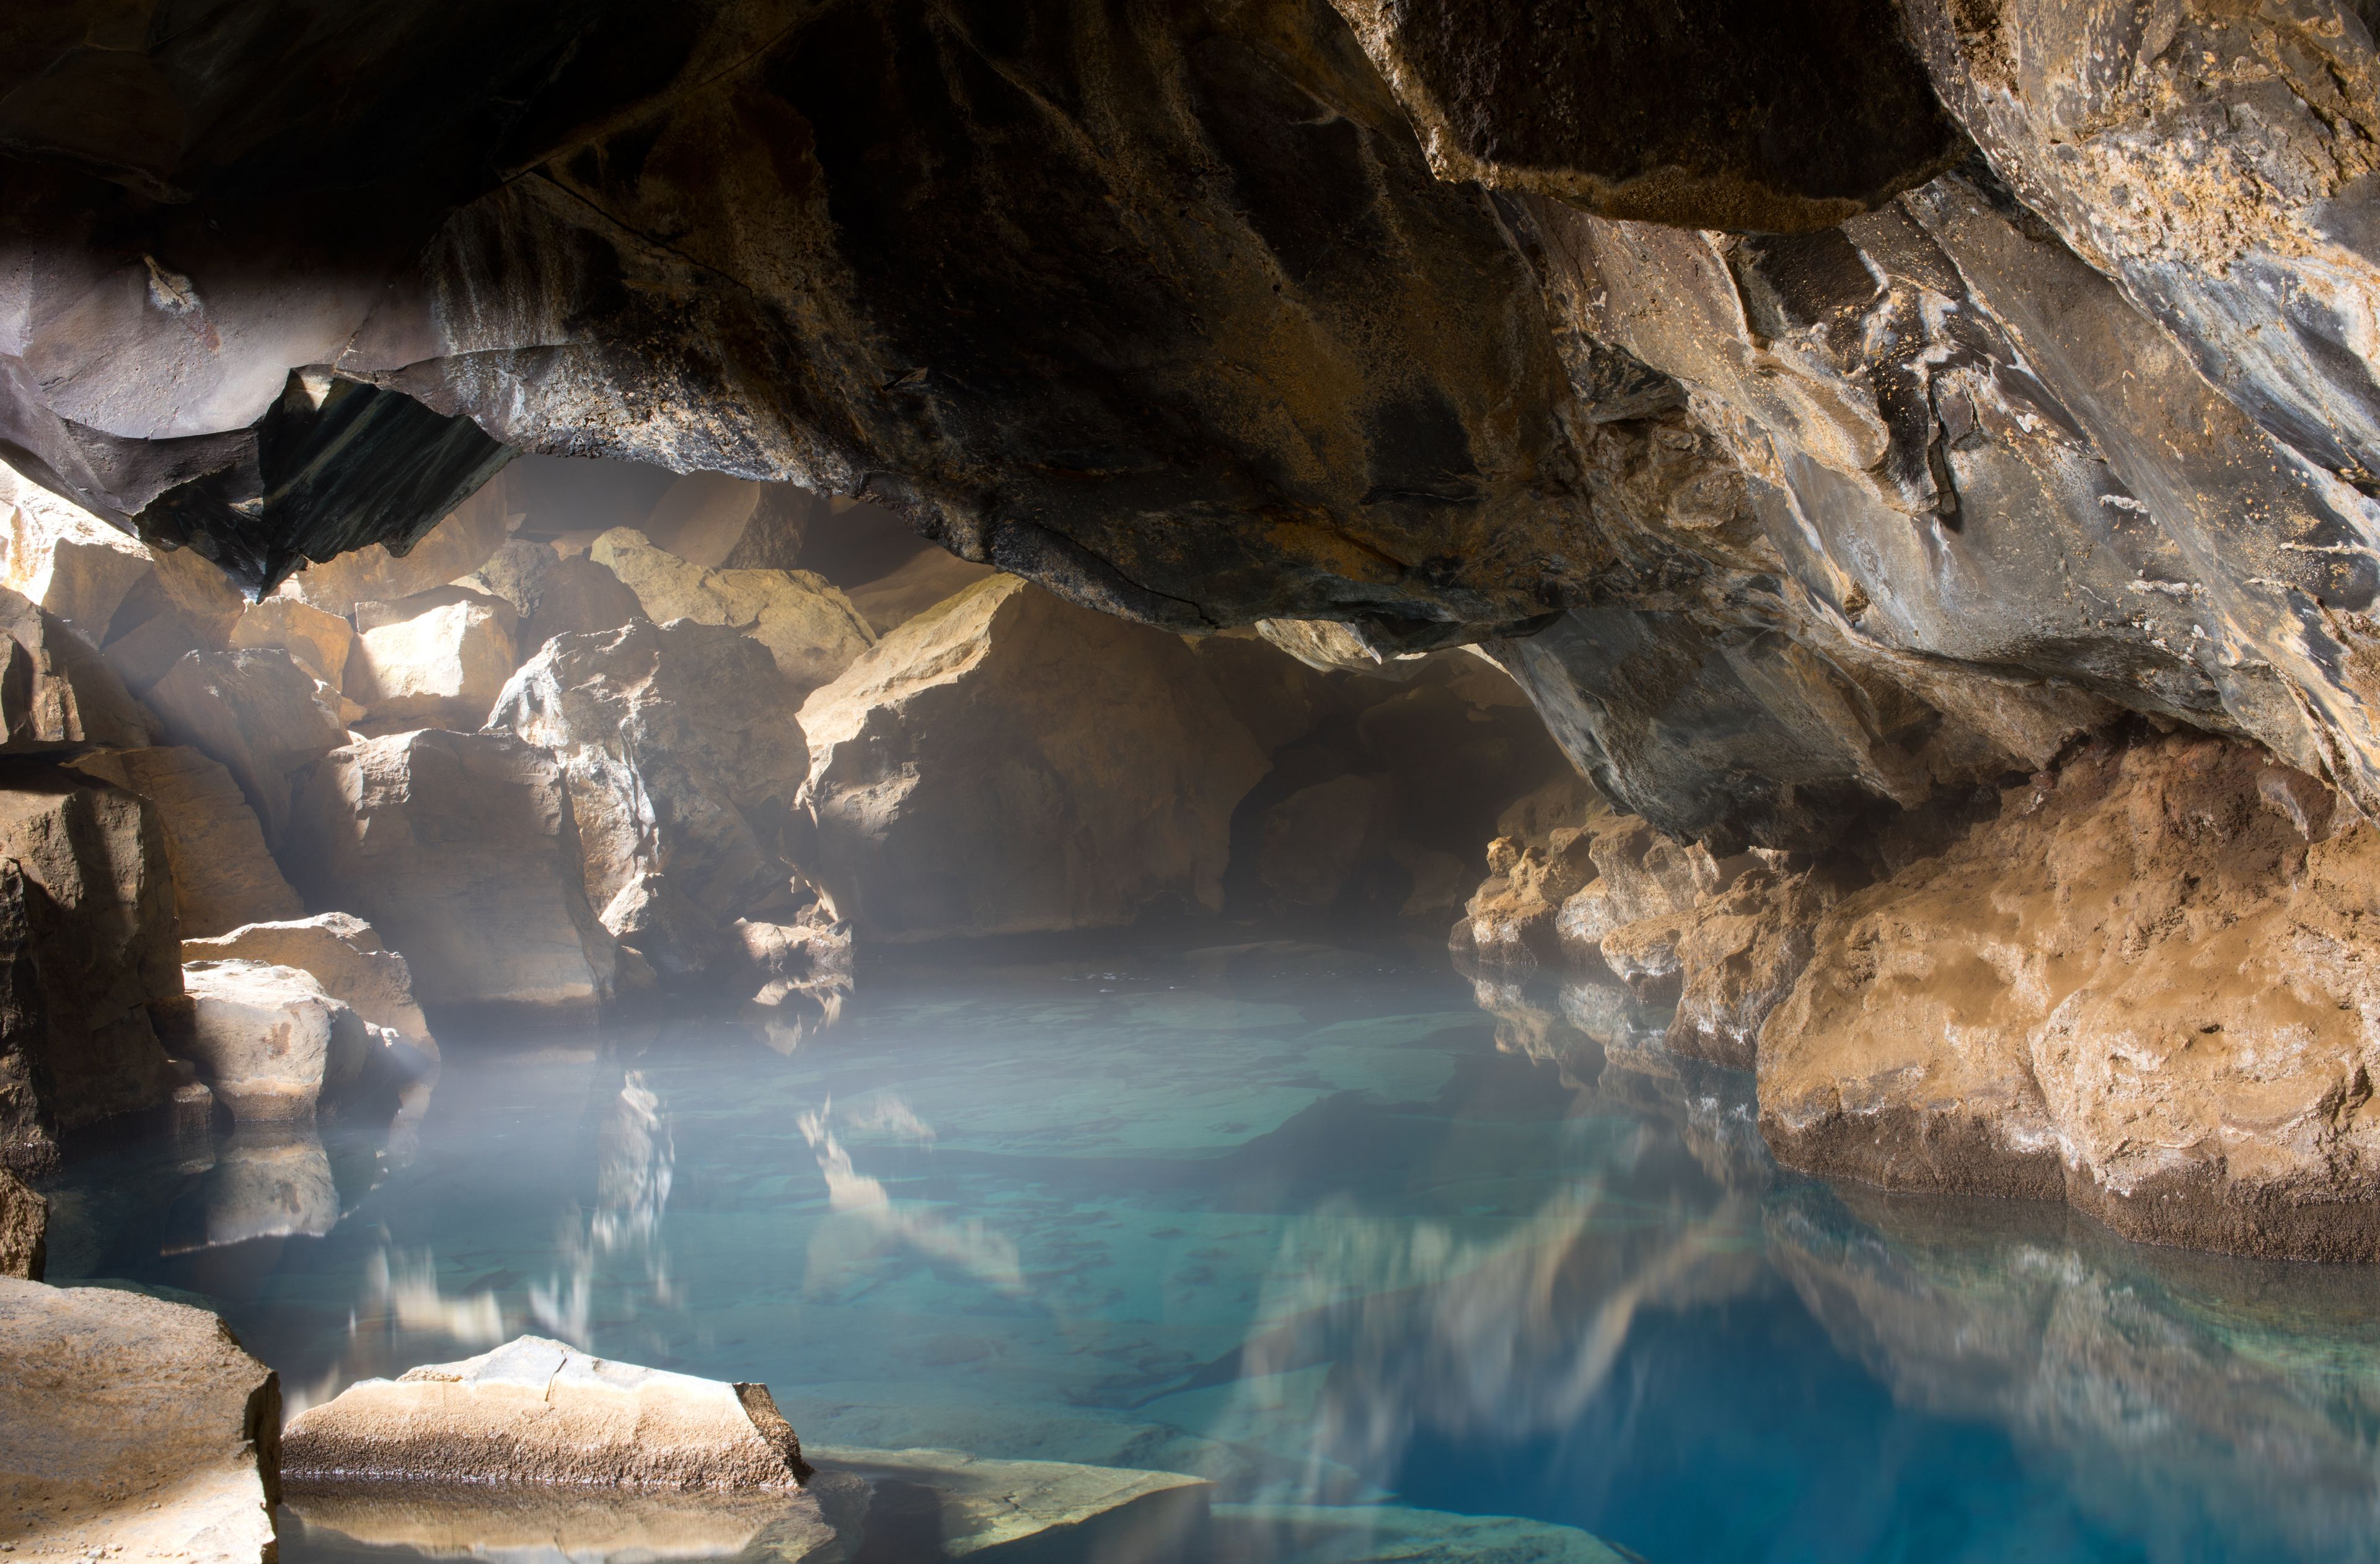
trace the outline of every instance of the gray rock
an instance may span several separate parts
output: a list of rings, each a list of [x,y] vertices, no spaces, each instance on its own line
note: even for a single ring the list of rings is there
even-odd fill
[[[196,1061],[215,1098],[226,1105],[238,1123],[263,1126],[310,1123],[320,1102],[360,1078],[377,1046],[361,1016],[328,994],[311,975],[298,968],[247,960],[190,962],[182,969],[186,1000],[173,1009],[166,1034],[178,1054]]]

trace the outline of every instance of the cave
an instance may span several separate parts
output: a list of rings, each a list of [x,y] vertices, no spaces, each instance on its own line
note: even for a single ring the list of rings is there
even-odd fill
[[[480,1558],[840,1564],[2370,1559],[2380,1534],[2380,7],[2356,0],[685,0],[18,1],[0,24],[0,1550],[27,1558],[280,1564]]]

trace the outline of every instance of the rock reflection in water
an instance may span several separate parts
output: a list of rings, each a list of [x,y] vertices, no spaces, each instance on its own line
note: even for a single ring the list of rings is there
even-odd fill
[[[200,1176],[199,1187],[181,1203],[195,1219],[193,1230],[168,1240],[167,1252],[227,1245],[262,1237],[322,1236],[337,1225],[342,1203],[328,1152],[320,1134],[310,1126],[243,1126],[214,1147],[214,1164]]]

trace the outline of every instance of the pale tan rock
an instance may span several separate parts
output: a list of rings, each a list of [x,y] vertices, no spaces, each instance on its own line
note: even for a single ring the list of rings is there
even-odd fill
[[[21,1557],[93,1552],[131,1564],[261,1564],[274,1557],[275,1452],[281,1412],[277,1376],[242,1350],[220,1319],[203,1311],[125,1291],[55,1288],[0,1278],[0,1537]]]
[[[324,612],[294,598],[272,597],[250,606],[233,625],[228,641],[235,649],[275,647],[286,651],[313,678],[336,689],[344,686],[348,661],[355,640],[355,629],[346,617]]]
[[[395,1380],[366,1380],[290,1420],[282,1445],[283,1468],[294,1477],[558,1484],[720,1490],[793,1488],[807,1473],[798,1441],[762,1386],[713,1381],[596,1358],[557,1341],[523,1336],[478,1358],[412,1369]]]
[[[1218,908],[1232,812],[1266,764],[1179,638],[1075,608],[1010,576],[990,578],[897,629],[801,709],[814,759],[807,792],[820,826],[814,877],[865,938],[913,940],[1121,924],[1160,894]]]
[[[451,583],[482,567],[522,520],[522,513],[511,502],[504,475],[497,474],[401,555],[375,543],[309,565],[283,585],[278,595],[293,597],[333,614],[349,614],[360,602],[396,600]]]
[[[480,726],[516,665],[513,614],[501,601],[455,588],[396,603],[365,603],[358,608],[358,634],[347,693],[368,710],[374,723],[443,726],[467,732]]]
[[[47,1082],[35,1089],[58,1128],[69,1130],[115,1115],[154,1108],[164,1102],[176,1083],[153,1028],[151,1008],[181,994],[181,983],[171,882],[161,826],[152,805],[132,793],[60,770],[44,768],[14,772],[0,790],[0,856],[17,863],[29,888],[24,901],[30,954],[44,1015],[40,1036]]]
[[[1552,831],[1542,847],[1502,836],[1490,843],[1488,854],[1489,878],[1479,885],[1449,934],[1449,947],[1456,955],[1489,968],[1525,971],[1558,959],[1556,921],[1565,905],[1597,872],[1589,853],[1593,834],[1587,827],[1562,827]]]
[[[71,769],[138,793],[155,805],[163,829],[181,935],[186,939],[219,935],[247,923],[301,916],[305,909],[269,853],[256,815],[227,769],[194,748],[173,746],[97,753],[76,758]]]
[[[1415,677],[1423,668],[1424,657],[1418,653],[1383,657],[1368,649],[1350,627],[1331,621],[1265,619],[1255,622],[1257,635],[1306,666],[1319,672],[1353,673],[1366,677],[1402,681]]]
[[[334,697],[280,648],[259,648],[225,652],[192,651],[176,663],[152,689],[147,698],[172,743],[196,748],[225,766],[254,808],[269,841],[278,840],[287,815],[291,776],[346,741],[346,726]]]
[[[734,941],[719,923],[677,891],[665,875],[648,871],[636,874],[605,905],[600,920],[625,950],[643,959],[655,975],[680,977],[706,971],[728,952]]]
[[[638,529],[657,547],[708,570],[722,567],[744,537],[770,486],[720,473],[696,473],[681,476],[665,491],[654,510]]]
[[[1055,1540],[1075,1534],[1092,1558],[1128,1558],[1140,1550],[1134,1542],[1198,1535],[1210,1488],[1207,1481],[1180,1473],[1050,1461],[984,1459],[961,1451],[929,1449],[893,1450],[835,1447],[813,1452],[821,1465],[878,1482],[889,1479],[932,1494],[938,1514],[935,1529],[947,1557],[958,1558],[1040,1537]],[[1116,1525],[1104,1548],[1095,1523]]]
[[[2380,1257],[2380,1120],[2370,1082],[2380,1064],[2380,981],[2369,889],[2380,874],[2380,831],[2361,823],[2311,845],[2263,782],[2277,769],[2252,746],[2180,736],[2092,751],[2002,795],[1998,817],[1840,904],[1818,924],[1810,965],[1759,1036],[1761,1131],[1787,1164],[1898,1188],[2065,1198],[2134,1239],[2279,1256],[2364,1260]]]
[[[0,464],[0,584],[42,606],[95,650],[104,643],[112,621],[131,589],[151,574],[151,553],[138,540]]]
[[[0,589],[0,754],[27,754],[89,746],[135,747],[152,743],[154,736],[150,721],[114,670],[61,621],[14,590]]]
[[[1815,869],[1791,871],[1763,867],[1752,869],[1717,894],[1699,903],[1679,931],[1673,947],[1682,989],[1665,1041],[1671,1050],[1737,1069],[1754,1068],[1760,1026],[1789,994],[1809,960],[1816,923],[1846,892],[1832,872]]]
[[[764,1558],[771,1564],[796,1564],[817,1553],[834,1559],[848,1556],[809,1490],[725,1493],[705,1490],[589,1488],[551,1484],[367,1484],[298,1478],[290,1484],[285,1502],[301,1519],[310,1538],[322,1532],[365,1546],[408,1549],[416,1556],[503,1559],[637,1560]]]
[[[432,1036],[413,993],[410,970],[404,955],[385,948],[372,925],[347,913],[328,913],[308,917],[253,922],[212,938],[183,940],[181,952],[184,962],[246,960],[298,968],[310,974],[330,996],[350,1006],[366,1021],[393,1030],[435,1055]]]
[[[38,1282],[42,1279],[45,1266],[49,1202],[6,1168],[0,1168],[0,1276]]]
[[[647,616],[659,624],[681,618],[739,629],[767,647],[788,679],[805,695],[836,678],[875,642],[875,636],[850,600],[820,576],[806,571],[708,570],[657,547],[632,528],[616,528],[599,537],[589,548],[589,559],[608,568],[637,595]]]
[[[424,1004],[494,1003],[574,1007],[599,1003],[610,987],[614,949],[586,899],[576,822],[563,777],[550,755],[511,737],[426,730],[358,743],[334,751],[308,773],[296,802],[282,862],[310,905],[346,909],[363,918],[407,959],[415,995]]]
[[[1300,790],[1268,811],[1262,823],[1257,868],[1258,881],[1281,903],[1293,906],[1324,907],[1336,901],[1352,875],[1366,861],[1387,853],[1395,823],[1395,788],[1388,775],[1346,775]]]
[[[939,548],[930,548],[913,556],[889,574],[848,589],[846,595],[877,636],[880,636],[996,572],[993,567],[967,561]]]
[[[809,753],[795,713],[797,693],[762,646],[726,627],[683,622],[661,626],[642,618],[613,632],[556,637],[506,684],[488,721],[554,754],[570,784],[590,904],[603,908],[643,874],[665,876],[674,891],[719,923],[783,900],[792,873],[783,831],[808,775]]]
[[[322,1097],[353,1083],[362,1073],[374,1045],[359,1014],[329,995],[310,974],[296,967],[243,960],[190,962],[182,968],[186,999],[166,1033],[177,1052],[196,1062],[213,1094],[241,1123],[261,1125],[310,1121]]]
[[[507,540],[480,567],[452,584],[504,601],[524,623],[534,612],[562,557],[550,543],[514,538]]]

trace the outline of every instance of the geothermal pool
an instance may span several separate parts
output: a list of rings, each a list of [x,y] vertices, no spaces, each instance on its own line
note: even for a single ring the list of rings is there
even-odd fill
[[[280,1375],[293,1411],[363,1377],[469,1355],[528,1330],[629,1361],[769,1385],[807,1446],[936,1449],[1189,1473],[1214,1481],[1220,1557],[1593,1559],[1591,1535],[1654,1561],[2350,1559],[2380,1553],[2380,1328],[2371,1271],[2248,1263],[2135,1247],[2056,1208],[1888,1199],[1779,1173],[1758,1141],[1748,1079],[1664,1054],[1659,1022],[1593,984],[1475,988],[1432,953],[1276,943],[1189,951],[1114,945],[910,956],[873,964],[832,1026],[759,1026],[731,1016],[532,1034],[443,1027],[447,1064],[425,1113],[394,1140],[330,1129],[321,1140],[86,1161],[56,1194],[51,1280],[119,1279],[214,1306]],[[293,1528],[284,1558],[404,1558]]]

